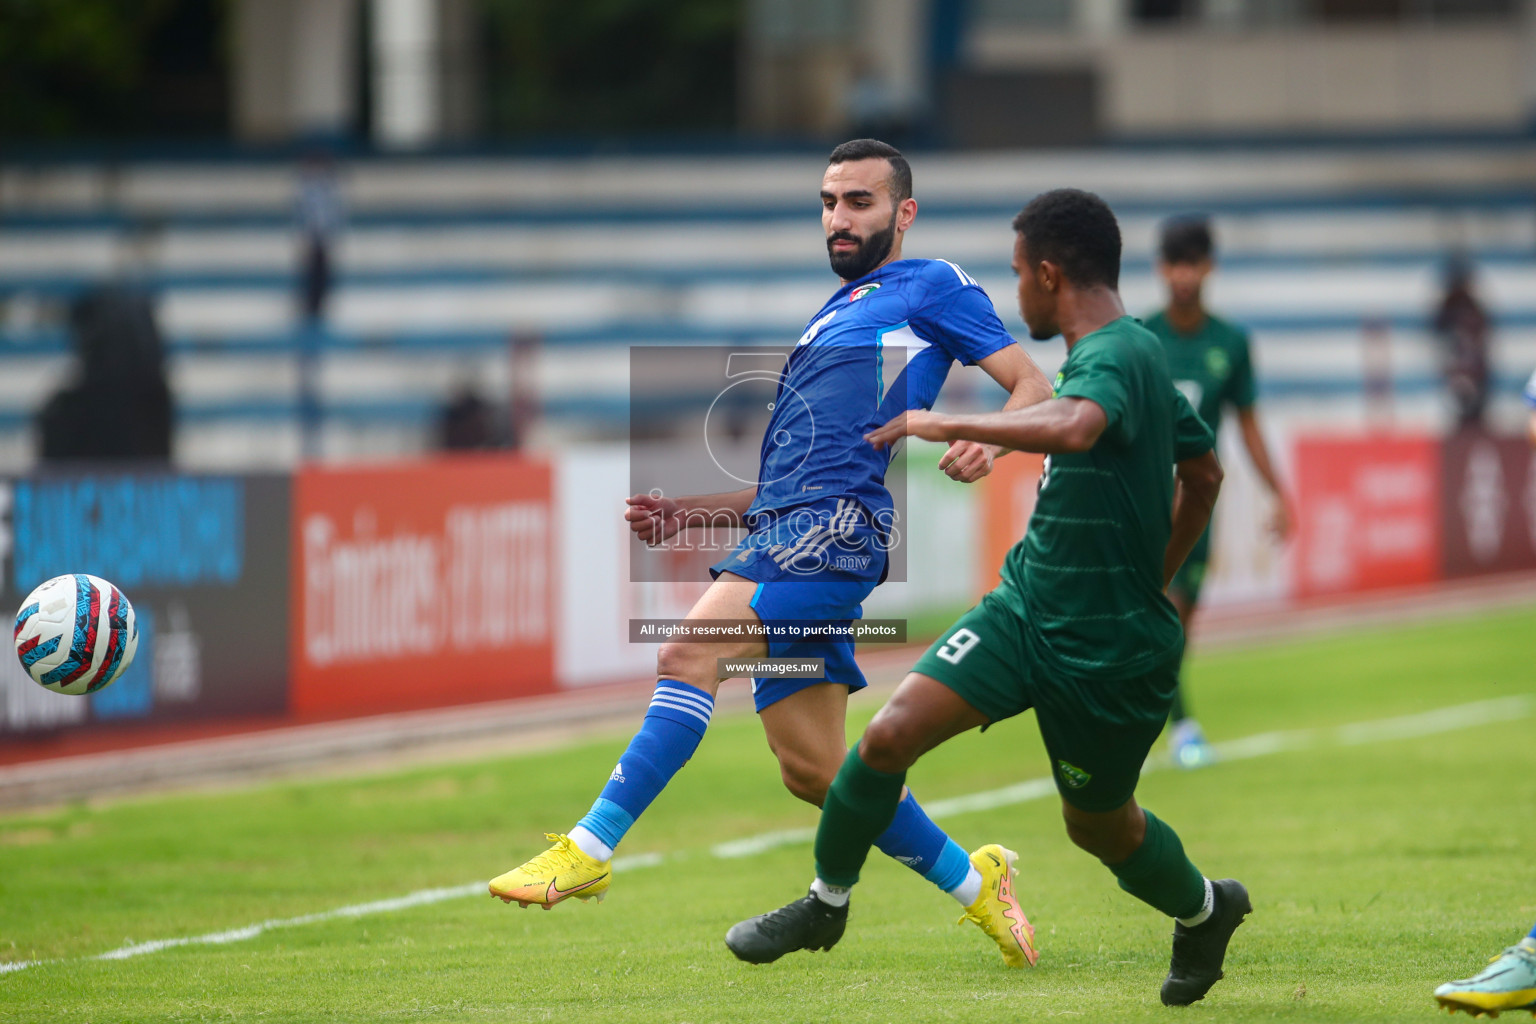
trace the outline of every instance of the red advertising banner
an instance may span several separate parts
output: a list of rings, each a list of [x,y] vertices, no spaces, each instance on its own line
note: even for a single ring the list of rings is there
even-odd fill
[[[1302,598],[1424,583],[1440,578],[1440,442],[1428,437],[1380,434],[1354,437],[1300,438],[1295,443],[1294,471],[1297,518],[1295,576],[1295,594]]]
[[[472,455],[368,468],[300,470],[294,483],[291,711],[302,717],[327,717],[459,704],[547,692],[555,689],[556,571],[549,465],[514,456]]]
[[[1443,568],[1447,577],[1536,568],[1536,474],[1531,447],[1524,437],[1495,437],[1475,431],[1464,431],[1443,442],[1444,455],[1442,506],[1444,527]]]

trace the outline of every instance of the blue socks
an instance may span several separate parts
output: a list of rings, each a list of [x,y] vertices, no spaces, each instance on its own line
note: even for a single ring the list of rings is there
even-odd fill
[[[1536,941],[1536,926],[1533,926],[1528,936],[1531,940]]]
[[[890,826],[874,840],[878,849],[909,867],[946,892],[956,889],[966,878],[971,867],[969,855],[931,820],[909,792],[899,803]]]
[[[583,850],[600,861],[608,859],[635,822],[695,752],[712,716],[714,700],[708,693],[683,682],[660,680],[641,728],[631,740],[596,801],[571,832]],[[965,882],[971,867],[968,854],[933,823],[910,793],[900,800],[890,826],[876,838],[875,845],[883,852],[905,864],[948,893]]]
[[[679,681],[660,680],[639,732],[632,739],[597,800],[578,825],[611,849],[617,846],[632,825],[697,749],[712,715],[715,700],[709,693]]]

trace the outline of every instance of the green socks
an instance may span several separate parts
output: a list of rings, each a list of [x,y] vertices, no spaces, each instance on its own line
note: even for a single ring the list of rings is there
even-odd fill
[[[903,790],[905,773],[891,774],[878,771],[863,763],[856,749],[850,751],[829,789],[822,812],[815,843],[817,877],[830,886],[849,887],[858,882],[861,869],[874,842],[892,823]],[[1206,894],[1205,878],[1187,857],[1176,833],[1149,811],[1145,811],[1146,831],[1143,843],[1124,863],[1108,865],[1122,889],[1173,918],[1191,918],[1201,914]]]
[[[856,748],[850,751],[827,793],[815,842],[816,876],[833,886],[851,886],[858,881],[861,868],[873,843],[891,824],[901,798],[906,773],[888,774],[868,767],[859,757]]]
[[[1203,875],[1188,859],[1174,830],[1145,809],[1146,829],[1144,841],[1128,859],[1118,864],[1107,865],[1123,890],[1171,917],[1192,918],[1201,912],[1205,897],[1205,883]],[[820,855],[820,836],[816,852]]]

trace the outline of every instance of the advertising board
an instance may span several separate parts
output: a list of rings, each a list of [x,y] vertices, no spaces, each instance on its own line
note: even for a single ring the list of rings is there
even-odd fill
[[[1305,598],[1427,583],[1440,578],[1440,441],[1423,435],[1374,434],[1349,437],[1301,437],[1296,440],[1293,460],[1297,514],[1294,596]]]
[[[288,561],[290,486],[287,476],[204,476],[154,470],[53,474],[0,481],[0,556],[3,560],[3,607],[13,610],[36,585],[55,575],[85,571],[110,580],[123,590],[135,607],[141,636],[136,658],[124,675],[109,687],[87,697],[54,694],[31,682],[13,656],[0,657],[0,735],[42,735],[63,730],[282,714],[286,708],[288,664]]]
[[[1464,431],[1444,441],[1442,452],[1443,569],[1446,577],[1457,578],[1488,573],[1536,568],[1536,470],[1536,454],[1524,437],[1498,437],[1475,431]]]
[[[292,551],[292,651],[291,710],[297,717],[332,717],[458,704],[528,695],[553,690],[557,561],[549,464],[515,456],[486,454],[354,468],[304,468],[295,476]]]

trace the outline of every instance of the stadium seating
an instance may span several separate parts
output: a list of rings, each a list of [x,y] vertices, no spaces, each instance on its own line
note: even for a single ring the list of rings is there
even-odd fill
[[[434,413],[458,381],[473,380],[494,402],[512,388],[509,347],[514,336],[540,342],[530,362],[548,439],[621,436],[626,422],[627,346],[636,343],[787,344],[831,291],[814,200],[821,155],[806,152],[759,157],[360,160],[343,168],[348,215],[328,327],[318,335],[329,455],[385,455],[429,448]],[[1536,361],[1536,148],[1508,143],[1454,147],[1377,146],[1226,150],[1130,149],[1055,155],[916,156],[920,214],[905,251],[958,261],[988,288],[1010,328],[1022,337],[1008,265],[1011,215],[1034,192],[1066,183],[1102,192],[1121,216],[1127,250],[1122,286],[1131,312],[1149,310],[1159,299],[1150,257],[1157,221],[1173,212],[1214,212],[1224,264],[1212,287],[1212,305],[1253,329],[1270,414],[1353,423],[1364,417],[1362,327],[1370,321],[1386,327],[1398,416],[1423,424],[1444,420],[1435,352],[1426,326],[1448,254],[1466,252],[1496,325],[1494,355],[1503,410]],[[0,468],[17,469],[31,462],[30,417],[69,366],[57,309],[90,282],[127,273],[157,293],[181,415],[178,458],[192,468],[284,466],[296,458],[297,240],[293,224],[294,168],[282,162],[11,166],[0,173]],[[1047,367],[1060,360],[1059,343],[1036,351]],[[952,400],[973,401],[981,389],[961,386]]]

